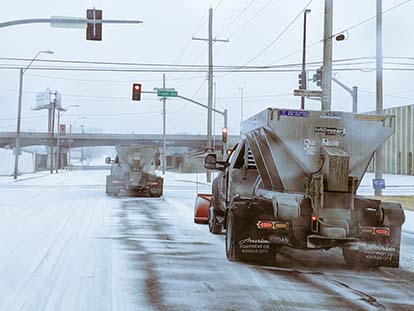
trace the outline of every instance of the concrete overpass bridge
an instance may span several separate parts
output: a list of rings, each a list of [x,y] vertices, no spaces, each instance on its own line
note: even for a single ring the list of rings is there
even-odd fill
[[[162,146],[163,138],[162,134],[126,134],[96,133],[74,133],[60,136],[60,148],[71,148],[102,146],[115,146],[121,144],[140,144]],[[167,142],[167,147],[187,147],[199,150],[203,150],[207,143],[207,139],[206,135],[167,134],[166,136]],[[21,132],[20,137],[20,143],[21,147],[30,146],[44,146],[55,147],[57,144],[57,135],[52,136],[50,133],[42,132]],[[8,147],[11,148],[15,147],[16,132],[0,132],[0,148]],[[232,135],[228,137],[228,146],[233,146],[239,139],[239,135]],[[221,135],[215,135],[215,144],[217,149],[222,149]]]

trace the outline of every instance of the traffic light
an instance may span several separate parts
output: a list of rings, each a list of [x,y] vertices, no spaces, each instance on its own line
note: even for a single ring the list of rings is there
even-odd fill
[[[228,137],[228,128],[224,127],[222,129],[222,140],[223,144],[227,143]]]
[[[298,75],[299,81],[298,80],[299,85],[299,89],[307,89],[306,84],[306,71],[301,71],[303,72]]]
[[[133,84],[132,95],[132,100],[139,101],[141,100],[141,91],[142,87],[141,84],[137,83],[135,83]]]
[[[94,9],[88,9],[87,12],[87,21],[88,19],[87,25],[86,36],[87,40],[100,41],[102,40],[102,10],[98,10]]]
[[[318,68],[316,74],[313,75],[313,82],[316,82],[317,86],[321,87],[322,85],[322,68],[319,69]]]

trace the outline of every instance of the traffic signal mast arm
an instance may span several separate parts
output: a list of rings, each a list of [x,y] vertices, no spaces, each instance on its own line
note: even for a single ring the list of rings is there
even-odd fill
[[[208,110],[209,109],[212,111],[222,115],[224,118],[224,127],[227,128],[228,126],[227,113],[227,109],[224,109],[224,111],[221,111],[214,108],[209,108],[208,106],[189,98],[179,95],[175,96],[174,97],[183,99],[187,101],[191,102]],[[141,93],[148,94],[157,94],[157,92],[155,91],[141,91]]]
[[[0,28],[6,27],[26,24],[41,23],[49,23],[59,25],[72,25],[77,24],[81,26],[86,26],[88,22],[92,23],[93,21],[86,18],[66,17],[53,17],[49,18],[42,18],[28,19],[16,20],[0,23]],[[140,24],[144,21],[132,20],[113,20],[103,19],[98,21],[100,23],[117,24]]]

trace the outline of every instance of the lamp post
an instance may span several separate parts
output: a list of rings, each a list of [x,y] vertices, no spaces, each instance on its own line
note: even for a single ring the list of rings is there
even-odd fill
[[[20,140],[21,118],[21,107],[22,103],[23,83],[23,76],[24,74],[29,68],[41,53],[49,54],[53,54],[55,52],[48,50],[46,51],[39,51],[34,57],[25,69],[21,68],[20,70],[19,81],[19,90],[18,101],[17,122],[16,136],[15,147],[15,156],[14,171],[13,178],[17,180],[18,170],[18,165],[20,149]]]
[[[78,118],[74,121],[74,122],[70,124],[69,131],[69,157],[68,162],[69,160],[69,166],[71,166],[71,156],[72,140],[72,126],[74,126],[77,122],[78,121],[82,119],[86,119],[86,117],[80,117]]]
[[[60,118],[72,107],[81,107],[78,105],[70,105],[65,109],[61,108],[63,109],[58,110],[58,122],[57,129],[58,127],[57,145],[57,152],[56,150],[57,156],[57,163],[56,172],[57,174],[60,167],[60,138],[61,134],[60,125]],[[62,115],[61,112],[61,111],[63,111]]]

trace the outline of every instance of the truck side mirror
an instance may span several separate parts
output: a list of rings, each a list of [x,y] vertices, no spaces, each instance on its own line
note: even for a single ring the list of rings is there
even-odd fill
[[[155,162],[155,166],[158,167],[162,164],[161,163],[160,159],[156,159]]]
[[[208,154],[205,159],[204,167],[207,169],[209,169],[213,170],[217,169],[217,155],[215,154]]]
[[[106,165],[107,164],[111,164],[111,157],[107,157],[105,160]]]

